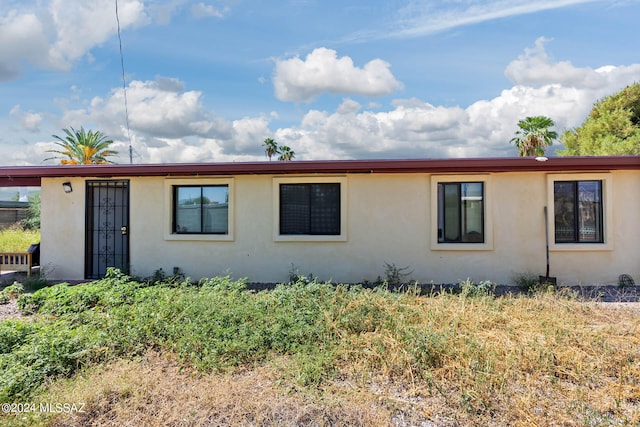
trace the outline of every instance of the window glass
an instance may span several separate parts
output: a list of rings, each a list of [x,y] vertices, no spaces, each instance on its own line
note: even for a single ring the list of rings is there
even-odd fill
[[[461,183],[457,182],[438,183],[438,243],[484,243],[484,184],[480,182]]]
[[[215,186],[178,186],[174,187],[174,221],[173,232],[183,234],[228,234],[228,185],[217,185]]]
[[[476,182],[474,183],[460,183],[461,190],[462,216],[461,221],[462,227],[462,241],[470,243],[480,243],[484,241],[483,232],[483,183]]]
[[[445,184],[444,187],[444,231],[445,241],[455,242],[460,240],[460,203],[459,184]]]
[[[309,184],[280,184],[280,235],[340,235],[340,183],[311,183]]]
[[[602,192],[601,187],[602,185],[600,181],[586,181],[578,183],[578,204],[579,240],[582,242],[603,242],[602,229],[602,209],[601,196]]]
[[[555,243],[603,243],[603,230],[602,181],[556,181],[554,185],[554,209]]]
[[[576,182],[554,182],[554,202],[555,224],[555,239],[556,243],[576,242],[575,208],[576,204],[575,195]]]

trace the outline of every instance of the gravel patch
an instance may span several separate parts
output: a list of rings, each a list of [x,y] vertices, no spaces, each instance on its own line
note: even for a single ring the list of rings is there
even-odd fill
[[[4,304],[0,304],[0,321],[11,318],[22,318],[26,317],[20,311],[17,306],[17,299],[10,299],[8,303]]]

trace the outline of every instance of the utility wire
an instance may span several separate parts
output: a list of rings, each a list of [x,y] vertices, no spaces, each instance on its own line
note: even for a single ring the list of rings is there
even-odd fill
[[[128,138],[129,142],[129,156],[130,164],[133,164],[133,152],[130,129],[129,123],[127,98],[125,73],[124,64],[121,35],[120,30],[120,22],[118,12],[118,2],[119,1],[115,0],[115,10],[117,25],[117,29],[119,44],[120,59],[121,65],[122,75],[123,89],[125,110],[125,114],[127,133]]]

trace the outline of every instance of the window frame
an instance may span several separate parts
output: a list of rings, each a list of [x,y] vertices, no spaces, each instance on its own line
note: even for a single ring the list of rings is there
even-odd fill
[[[197,234],[210,235],[208,234],[224,235],[228,235],[228,185],[224,184],[209,185],[191,184],[189,185],[174,185],[172,189],[173,191],[172,210],[172,233],[177,234]],[[180,204],[179,205],[178,200],[180,189],[199,189],[199,198],[202,199],[205,197],[205,189],[212,189],[215,188],[224,188],[226,191],[226,228],[224,232],[208,231],[178,231],[177,226],[178,216]],[[199,228],[202,230],[206,226],[204,205],[200,202],[198,215]]]
[[[342,242],[347,240],[347,181],[346,177],[310,177],[279,177],[273,178],[272,184],[273,198],[273,241],[278,242]],[[340,184],[340,233],[331,235],[313,234],[280,234],[280,184]]]
[[[563,174],[547,174],[547,181],[548,233],[549,247],[549,251],[604,251],[613,250],[613,214],[612,210],[613,202],[612,181],[613,179],[610,173],[567,173]],[[555,220],[555,182],[579,182],[581,181],[600,181],[601,183],[602,242],[562,242],[556,243]]]
[[[164,181],[165,203],[164,211],[165,217],[164,221],[165,225],[164,240],[186,241],[234,241],[234,235],[235,202],[234,197],[234,178],[196,178],[186,179],[167,179]],[[227,186],[228,190],[227,229],[227,234],[217,233],[175,233],[174,228],[176,209],[174,196],[175,196],[176,187],[208,187],[211,186]]]
[[[491,176],[486,174],[474,174],[472,175],[432,175],[431,178],[431,243],[431,249],[435,251],[488,251],[494,249],[493,229],[492,198],[492,183]],[[439,209],[440,211],[438,191],[439,184],[448,184],[451,183],[482,183],[483,187],[483,213],[482,218],[483,222],[484,242],[440,242],[438,233],[439,229]]]
[[[484,243],[484,237],[485,233],[484,226],[484,206],[485,202],[484,191],[484,182],[480,181],[472,182],[466,181],[464,182],[438,182],[438,241],[440,244],[445,243],[453,243],[457,244],[466,243],[480,244]],[[480,213],[481,231],[481,241],[468,241],[463,240],[464,232],[463,222],[466,215],[465,211],[466,209],[463,193],[463,186],[472,184],[481,185],[481,195],[480,200],[482,203],[482,209]],[[447,225],[446,216],[447,206],[441,206],[441,198],[440,187],[446,192],[446,187],[455,187],[457,191],[456,204],[458,217],[456,226],[458,235],[458,240],[446,240],[445,236]],[[446,200],[446,194],[442,195]]]

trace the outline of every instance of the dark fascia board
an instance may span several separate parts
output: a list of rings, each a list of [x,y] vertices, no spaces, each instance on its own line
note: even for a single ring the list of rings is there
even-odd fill
[[[77,177],[109,178],[114,177],[173,176],[180,177],[195,176],[274,174],[337,174],[360,173],[467,173],[593,171],[622,170],[640,170],[640,156],[594,156],[592,157],[550,157],[544,162],[532,157],[497,158],[437,159],[369,160],[337,160],[272,162],[194,163],[164,164],[52,166],[36,166],[0,167],[0,186],[39,186],[42,178]]]

